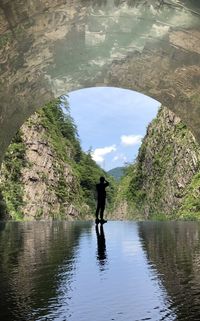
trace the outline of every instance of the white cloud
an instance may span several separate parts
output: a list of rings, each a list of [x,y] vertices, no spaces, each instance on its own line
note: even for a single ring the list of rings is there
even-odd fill
[[[102,163],[104,160],[104,156],[108,154],[117,150],[116,145],[113,145],[105,147],[101,148],[98,148],[94,150],[91,154],[93,160],[99,163]]]
[[[141,135],[122,135],[121,138],[121,142],[123,145],[127,145],[131,146],[141,144],[141,143],[143,136]]]

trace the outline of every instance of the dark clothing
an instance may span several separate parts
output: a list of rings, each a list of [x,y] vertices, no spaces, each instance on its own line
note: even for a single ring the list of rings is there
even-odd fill
[[[105,188],[110,184],[107,182],[106,183],[102,183],[96,184],[97,195],[97,199],[101,201],[105,200],[103,201],[105,201],[106,197],[106,192]]]
[[[96,217],[98,220],[98,215],[100,210],[100,219],[102,220],[103,219],[103,215],[105,208],[105,200],[101,201],[103,200],[99,201],[98,199],[96,213]]]
[[[99,184],[96,184],[97,196],[97,205],[96,214],[96,218],[98,218],[99,210],[100,212],[100,218],[103,219],[103,213],[105,208],[106,196],[106,192],[105,188],[110,185],[109,184],[108,182],[104,183],[100,182]]]

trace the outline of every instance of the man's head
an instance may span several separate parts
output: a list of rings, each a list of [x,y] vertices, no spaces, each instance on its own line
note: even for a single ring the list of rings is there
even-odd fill
[[[102,175],[100,178],[100,182],[103,183],[104,183],[105,179]]]

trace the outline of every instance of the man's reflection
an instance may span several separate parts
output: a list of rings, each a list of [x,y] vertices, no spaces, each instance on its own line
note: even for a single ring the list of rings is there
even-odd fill
[[[105,265],[107,262],[106,244],[105,236],[103,226],[103,224],[100,224],[100,228],[98,224],[97,224],[95,228],[96,229],[97,241],[97,257],[101,271],[105,270]]]

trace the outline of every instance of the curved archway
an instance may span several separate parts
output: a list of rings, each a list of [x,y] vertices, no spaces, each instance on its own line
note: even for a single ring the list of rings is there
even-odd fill
[[[158,100],[179,115],[188,125],[196,137],[200,141],[199,122],[200,72],[199,20],[200,10],[198,3],[185,0],[181,5],[178,0],[171,3],[155,0],[147,1],[90,1],[84,2],[80,0],[67,1],[63,0],[43,2],[38,0],[33,3],[18,1],[4,1],[0,6],[0,44],[1,82],[0,97],[1,101],[0,124],[0,140],[1,160],[8,145],[15,132],[22,124],[35,110],[54,97],[58,97],[67,91],[93,86],[116,86],[138,91]]]

